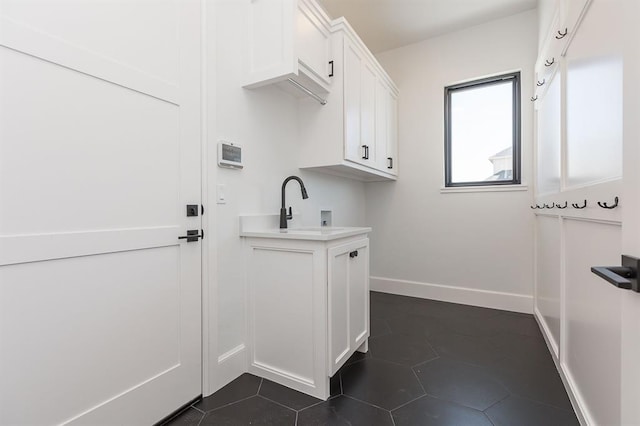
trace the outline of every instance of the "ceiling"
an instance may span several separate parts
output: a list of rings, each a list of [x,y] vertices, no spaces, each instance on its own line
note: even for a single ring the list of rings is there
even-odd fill
[[[380,52],[413,43],[449,32],[472,26],[525,11],[536,7],[538,0],[318,0],[333,19],[344,16],[373,53]]]

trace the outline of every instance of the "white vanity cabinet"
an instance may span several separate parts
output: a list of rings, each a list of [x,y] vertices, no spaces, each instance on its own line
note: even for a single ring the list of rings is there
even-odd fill
[[[330,86],[330,43],[329,18],[315,0],[245,0],[247,4],[247,41],[245,63],[245,88],[253,88],[280,82],[282,87],[295,94],[305,94],[296,83],[317,94],[327,93]]]
[[[318,398],[327,399],[330,393],[329,379],[356,350],[366,351],[369,332],[369,243],[367,235],[371,228],[341,228],[335,231],[290,231],[281,235],[278,230],[244,233],[244,241],[248,291],[248,368],[249,372]]]
[[[333,60],[334,64],[331,91],[327,97],[327,105],[321,106],[308,100],[300,101],[300,127],[302,134],[300,142],[300,167],[366,181],[396,180],[397,172],[397,103],[398,91],[393,82],[343,17],[333,21],[331,27]]]

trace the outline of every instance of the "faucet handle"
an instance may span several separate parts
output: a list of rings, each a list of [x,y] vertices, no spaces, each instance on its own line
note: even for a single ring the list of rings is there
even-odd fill
[[[288,211],[288,213],[286,217],[289,221],[290,220],[293,218],[292,212],[292,210],[291,206],[289,206]]]

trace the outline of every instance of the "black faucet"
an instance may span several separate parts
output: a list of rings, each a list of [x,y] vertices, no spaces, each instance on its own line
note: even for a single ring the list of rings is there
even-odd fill
[[[299,177],[295,176],[288,176],[284,181],[282,185],[282,189],[281,200],[282,202],[280,212],[280,229],[287,229],[287,220],[292,219],[292,213],[290,206],[288,215],[285,205],[285,190],[287,183],[291,180],[296,180],[300,184],[302,197],[303,199],[307,199],[308,195],[305,187],[303,181]]]

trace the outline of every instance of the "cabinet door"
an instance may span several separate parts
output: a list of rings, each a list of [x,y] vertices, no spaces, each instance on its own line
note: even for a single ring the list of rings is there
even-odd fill
[[[361,92],[361,71],[360,73],[362,59],[359,53],[354,46],[345,39],[344,50],[344,97],[345,159],[359,163],[363,161],[364,151],[361,146],[360,100]]]
[[[328,350],[330,375],[334,374],[355,351],[369,337],[369,267],[368,238],[328,249],[328,294],[329,346]]]
[[[296,30],[295,32],[297,52],[299,62],[299,66],[304,66],[310,72],[327,84],[330,83],[328,72],[330,41],[330,35],[328,29],[324,26],[320,16],[317,7],[313,7],[314,3],[299,1],[296,17]]]
[[[376,167],[376,116],[375,112],[376,74],[374,70],[367,61],[363,61],[361,65],[361,86],[360,90],[361,94],[360,98],[361,102],[360,106],[361,112],[360,118],[361,122],[361,147],[364,151],[361,163],[371,167]]]
[[[387,110],[388,122],[387,129],[388,131],[385,168],[384,170],[396,176],[398,172],[398,101],[396,95],[390,92],[389,97],[388,112]]]
[[[376,167],[375,158],[375,134],[376,128],[375,105],[376,75],[372,66],[368,64],[362,52],[345,39],[344,77],[345,133],[345,158],[356,163],[372,167]]]
[[[387,158],[389,155],[388,151],[389,128],[389,103],[390,99],[389,90],[381,79],[377,79],[376,84],[375,96],[376,130],[375,136],[376,142],[377,168],[386,172],[389,164]]]

